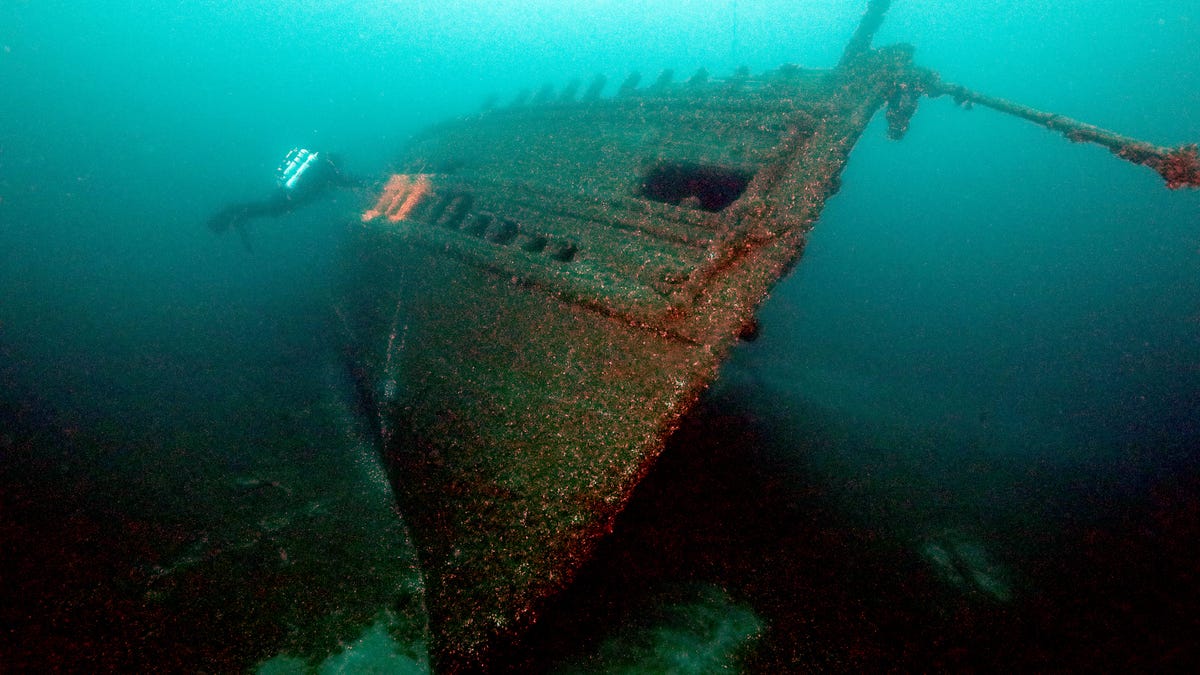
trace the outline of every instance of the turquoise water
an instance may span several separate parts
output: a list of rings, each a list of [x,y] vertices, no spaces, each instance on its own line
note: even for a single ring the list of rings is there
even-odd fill
[[[278,159],[296,143],[337,150],[357,175],[379,176],[410,134],[439,119],[471,111],[486,97],[602,72],[618,83],[626,73],[833,65],[864,7],[862,2],[525,2],[422,3],[8,2],[0,6],[0,445],[3,459],[4,659],[27,669],[238,671],[272,659],[270,668],[422,669],[420,579],[340,364],[328,303],[342,221],[368,198],[353,191],[251,230],[256,255],[203,227],[212,211],[270,188]],[[858,145],[801,263],[762,309],[762,338],[737,350],[714,390],[651,477],[599,558],[535,637],[527,661],[540,669],[710,669],[729,664],[750,671],[988,666],[1141,668],[1194,664],[1197,596],[1190,539],[1199,534],[1200,304],[1200,191],[1167,192],[1153,173],[1008,117],[924,100],[904,141],[888,142],[879,119]],[[1176,1],[896,2],[875,42],[916,44],[918,61],[954,82],[1166,145],[1200,141],[1200,4]]]

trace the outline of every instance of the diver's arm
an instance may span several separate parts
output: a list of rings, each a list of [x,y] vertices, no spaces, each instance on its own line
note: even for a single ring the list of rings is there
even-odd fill
[[[348,175],[339,171],[335,178],[334,183],[337,187],[348,188],[359,188],[368,186],[368,181],[364,179]]]
[[[365,187],[369,184],[366,180],[347,174],[341,167],[339,162],[331,158],[327,158],[325,166],[325,175],[327,183],[330,187],[347,188],[356,188]]]

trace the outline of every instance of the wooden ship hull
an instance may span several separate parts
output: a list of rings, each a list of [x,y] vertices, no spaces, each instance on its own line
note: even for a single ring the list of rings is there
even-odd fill
[[[796,263],[826,200],[835,192],[847,155],[874,115],[885,106],[892,134],[901,135],[922,93],[991,103],[912,64],[910,47],[869,47],[887,2],[874,2],[838,67],[826,71],[787,67],[759,76],[706,77],[703,72],[676,84],[668,74],[640,89],[633,77],[612,97],[600,98],[601,79],[579,95],[574,86],[433,128],[414,139],[346,249],[346,281],[339,305],[367,401],[379,418],[381,447],[404,518],[418,546],[425,582],[434,663],[441,672],[485,670],[493,653],[519,638],[548,598],[566,586],[604,535],[680,420],[710,383],[735,342],[754,333],[756,310],[776,282]],[[1178,156],[1187,179],[1189,148],[1168,151],[1112,135],[1121,147],[1159,152],[1128,158],[1158,168]],[[1109,133],[1079,125],[1092,135]]]

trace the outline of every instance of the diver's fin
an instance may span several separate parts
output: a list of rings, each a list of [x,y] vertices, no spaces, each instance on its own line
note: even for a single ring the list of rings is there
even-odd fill
[[[243,222],[236,222],[234,226],[244,246],[249,253],[253,255],[255,252],[254,250],[246,228]]]

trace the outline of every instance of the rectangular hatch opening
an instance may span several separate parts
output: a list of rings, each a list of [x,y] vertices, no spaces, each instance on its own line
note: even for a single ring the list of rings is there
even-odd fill
[[[648,169],[638,189],[639,196],[670,205],[697,208],[711,212],[722,211],[737,200],[743,193],[754,174],[743,170],[716,165],[684,162],[660,161]]]

